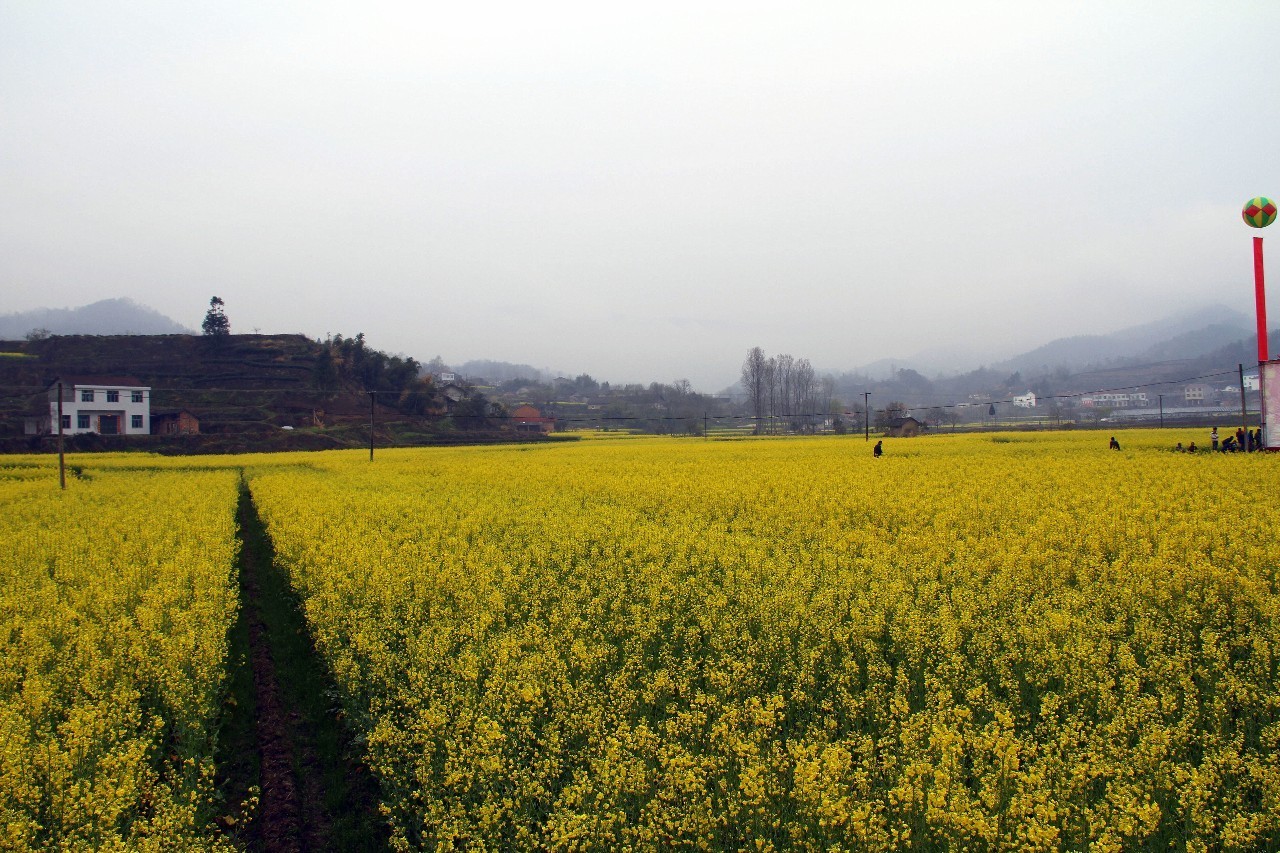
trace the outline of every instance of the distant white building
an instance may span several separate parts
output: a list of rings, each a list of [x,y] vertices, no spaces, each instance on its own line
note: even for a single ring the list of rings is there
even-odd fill
[[[1028,409],[1036,407],[1036,396],[1030,389],[1026,394],[1012,398],[1011,403],[1015,406]]]
[[[1199,383],[1194,384],[1190,384],[1184,387],[1184,399],[1187,404],[1196,405],[1203,405],[1212,401],[1213,392],[1209,385]]]
[[[57,432],[59,383],[62,389],[62,433],[70,435],[88,433],[107,435],[151,434],[150,389],[131,377],[98,376],[94,377],[63,377],[51,384],[48,390],[49,414],[47,421],[28,428],[28,432]]]
[[[1081,405],[1085,407],[1108,407],[1112,408],[1147,407],[1149,403],[1147,392],[1135,391],[1133,392],[1111,392],[1097,393],[1081,398]]]

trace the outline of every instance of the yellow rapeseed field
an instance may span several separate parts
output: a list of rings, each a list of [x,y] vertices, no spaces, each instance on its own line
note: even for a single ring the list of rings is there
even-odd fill
[[[47,457],[12,457],[0,469],[0,661],[0,850],[151,850],[217,847],[202,821],[212,792],[213,746],[225,675],[227,631],[238,607],[235,580],[237,472],[182,472],[172,463],[105,456],[76,459],[66,492],[58,489],[57,471]]]
[[[1174,454],[1168,448],[1195,435],[1126,431],[1118,453],[1098,433],[948,436],[886,442],[887,456],[874,460],[861,437],[731,441],[605,438],[573,445],[450,449],[299,455],[252,463],[249,485],[381,785],[397,849],[698,849],[1253,850],[1280,846],[1280,666],[1278,458],[1270,455]]]
[[[226,457],[172,460],[135,454],[78,456],[64,493],[48,457],[9,457],[0,467],[0,579],[0,849],[146,849],[220,846],[206,825],[217,714],[226,676],[226,632],[236,611],[234,502],[242,468],[381,788],[396,848],[700,849],[1247,850],[1280,848],[1280,717],[1276,457],[1171,453],[1195,435],[1126,431],[1117,453],[1096,433],[970,435],[891,441],[878,461],[860,437],[727,441],[598,436],[581,444],[385,451]]]

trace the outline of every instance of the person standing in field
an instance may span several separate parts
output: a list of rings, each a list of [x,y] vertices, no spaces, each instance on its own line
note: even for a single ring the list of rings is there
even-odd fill
[[[1219,448],[1219,434],[1217,428],[1213,427],[1210,434],[1211,444],[1211,450],[1216,452]]]
[[[882,456],[883,452],[882,443],[879,439],[873,449],[873,457],[878,458]]]

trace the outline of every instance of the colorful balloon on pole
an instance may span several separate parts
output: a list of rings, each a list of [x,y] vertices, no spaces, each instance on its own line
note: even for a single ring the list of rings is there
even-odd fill
[[[1271,364],[1268,354],[1268,333],[1266,315],[1265,282],[1262,235],[1253,236],[1253,244],[1259,375],[1259,387],[1261,399],[1260,422],[1263,446],[1270,450],[1280,449],[1280,444],[1270,427],[1268,413],[1272,411],[1278,383],[1268,382],[1268,375],[1275,374],[1280,361]],[[1277,213],[1277,204],[1267,197],[1255,197],[1245,204],[1242,211],[1243,220],[1252,228],[1259,229],[1267,227],[1275,221]]]
[[[1250,227],[1259,228],[1267,227],[1275,221],[1277,213],[1277,204],[1267,197],[1257,197],[1252,199],[1244,206],[1242,213],[1244,220]]]
[[[1257,327],[1258,359],[1260,365],[1268,360],[1268,352],[1263,253],[1263,239],[1260,235],[1253,238],[1255,283],[1255,296]],[[1255,197],[1245,204],[1242,213],[1245,222],[1251,227],[1260,229],[1268,226],[1276,219],[1277,205],[1267,197]]]

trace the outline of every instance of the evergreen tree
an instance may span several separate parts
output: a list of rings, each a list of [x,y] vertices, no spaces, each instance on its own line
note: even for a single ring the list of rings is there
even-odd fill
[[[329,343],[326,341],[321,344],[313,367],[312,380],[313,385],[316,389],[326,392],[332,392],[337,390],[339,382],[338,371],[333,359]]]
[[[224,302],[219,297],[215,296],[210,300],[210,305],[202,324],[203,335],[215,338],[222,338],[230,335],[230,323],[223,310]]]

